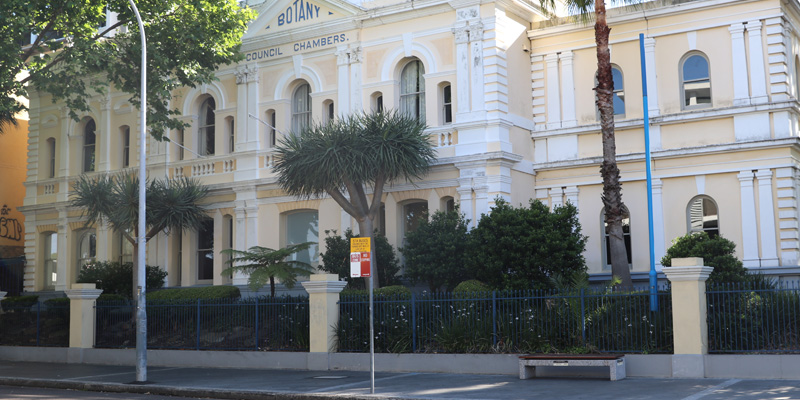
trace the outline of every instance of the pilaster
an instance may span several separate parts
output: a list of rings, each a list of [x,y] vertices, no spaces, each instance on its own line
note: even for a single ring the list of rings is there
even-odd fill
[[[652,178],[653,210],[653,223],[654,249],[656,264],[656,270],[661,272],[662,268],[660,261],[665,254],[665,249],[666,245],[664,227],[663,188],[663,183],[661,179],[657,178]]]
[[[747,29],[749,44],[749,69],[751,92],[751,103],[756,104],[761,104],[769,101],[766,84],[767,78],[764,63],[764,54],[762,42],[762,23],[758,20],[748,21]]]
[[[785,22],[782,17],[765,19],[764,26],[766,27],[767,43],[767,51],[769,66],[769,79],[770,85],[769,92],[773,102],[787,101],[791,96],[791,92],[789,84],[789,78],[790,74],[786,42],[786,33]]]
[[[545,56],[544,59],[546,66],[546,93],[547,115],[547,129],[556,129],[561,128],[561,107],[559,80],[558,55],[554,53]]]
[[[756,218],[755,197],[752,171],[743,171],[736,176],[740,180],[741,202],[743,264],[746,268],[755,268],[759,267],[758,244],[758,227]]]
[[[750,105],[748,85],[748,76],[746,60],[746,54],[744,36],[744,25],[741,23],[735,23],[728,28],[731,36],[733,79],[734,105]]]
[[[574,55],[572,51],[567,51],[559,54],[559,58],[561,65],[561,75],[562,115],[562,127],[573,127],[577,125],[575,105],[574,77],[573,64]]]
[[[337,351],[335,327],[339,319],[339,293],[346,287],[346,282],[340,282],[336,274],[315,274],[310,276],[310,281],[300,282],[309,295],[309,307],[310,353],[328,353]]]
[[[660,115],[659,99],[658,92],[658,87],[656,79],[657,75],[657,68],[655,60],[655,50],[656,40],[653,38],[645,38],[644,42],[645,52],[645,60],[647,71],[648,71],[647,76],[648,102],[649,116],[654,117]],[[657,150],[661,148],[659,139]],[[652,134],[652,126],[651,128],[651,136]]]
[[[346,115],[350,113],[350,93],[349,70],[350,59],[349,52],[346,46],[341,46],[336,50],[338,79],[337,100],[340,115]]]
[[[764,170],[758,170],[756,177],[758,181],[759,199],[759,220],[761,252],[761,256],[760,267],[773,267],[779,265],[777,250],[775,219],[773,200],[772,171],[768,169]]]

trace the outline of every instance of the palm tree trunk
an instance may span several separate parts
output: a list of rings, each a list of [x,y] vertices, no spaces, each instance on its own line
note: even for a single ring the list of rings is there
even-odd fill
[[[376,289],[381,287],[381,284],[377,264],[376,249],[374,237],[373,220],[367,217],[358,220],[360,237],[370,237],[371,267],[371,275],[373,280],[374,288]]]
[[[610,28],[607,26],[605,0],[595,0],[595,7],[596,16],[595,31],[598,64],[596,96],[600,119],[602,137],[603,159],[600,171],[603,181],[603,191],[602,198],[605,208],[605,217],[609,232],[608,238],[613,276],[621,280],[621,285],[629,288],[632,284],[623,234],[622,223],[624,206],[622,201],[620,175],[616,160],[613,100],[613,85],[610,58],[610,53],[608,45]]]

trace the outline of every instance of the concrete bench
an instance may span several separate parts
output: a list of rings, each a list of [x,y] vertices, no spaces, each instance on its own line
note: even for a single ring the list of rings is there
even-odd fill
[[[519,357],[519,363],[520,379],[530,379],[536,376],[535,370],[537,366],[556,367],[590,366],[601,367],[608,367],[610,372],[610,381],[623,380],[626,376],[625,362],[624,355],[596,354],[542,354],[540,355],[528,355]]]

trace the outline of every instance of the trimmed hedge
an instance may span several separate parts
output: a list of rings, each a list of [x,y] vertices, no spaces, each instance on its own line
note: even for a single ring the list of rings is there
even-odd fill
[[[38,302],[38,295],[28,295],[24,296],[9,297],[4,298],[1,303],[3,307],[23,308],[27,307],[31,307]]]
[[[210,286],[206,287],[198,287],[184,288],[166,289],[147,293],[147,300],[195,300],[218,299],[237,299],[241,297],[239,288],[232,286]]]
[[[405,286],[399,285],[393,285],[395,286],[390,286],[374,289],[373,296],[396,296],[409,295],[411,294],[411,290]],[[342,296],[366,296],[369,294],[368,290],[352,289],[345,289],[339,294]]]
[[[70,303],[70,299],[65,297],[63,298],[54,298],[44,301],[44,305],[49,308],[50,307],[60,308],[64,307],[68,307]]]
[[[491,291],[490,287],[479,280],[470,280],[464,281],[458,284],[453,291],[453,293],[467,293],[484,292]]]

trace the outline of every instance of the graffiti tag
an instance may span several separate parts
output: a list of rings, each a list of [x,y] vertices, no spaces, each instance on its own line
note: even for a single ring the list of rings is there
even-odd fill
[[[18,220],[10,218],[0,217],[0,238],[5,238],[16,241],[20,241],[22,238],[22,233],[23,229],[22,225]]]

